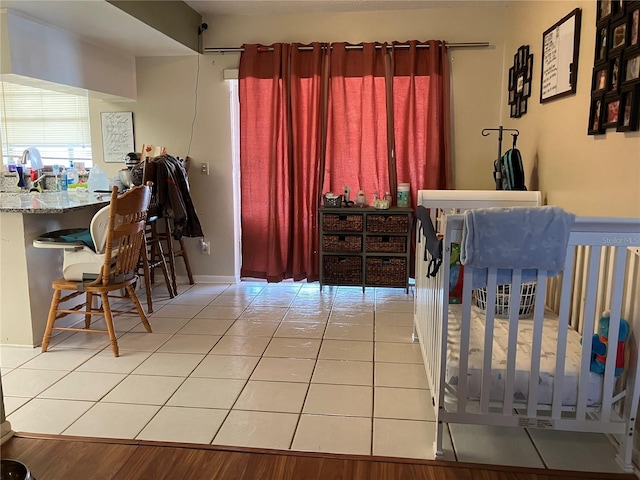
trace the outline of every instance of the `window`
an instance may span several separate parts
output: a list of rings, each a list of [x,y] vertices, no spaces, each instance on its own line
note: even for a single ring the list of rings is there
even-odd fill
[[[2,148],[3,164],[19,162],[25,149],[35,146],[40,152],[44,165],[60,164],[67,167],[70,161],[84,163],[84,167],[91,167],[91,144],[88,97],[11,83],[0,82],[0,91],[2,102],[0,109],[0,130],[2,138]]]

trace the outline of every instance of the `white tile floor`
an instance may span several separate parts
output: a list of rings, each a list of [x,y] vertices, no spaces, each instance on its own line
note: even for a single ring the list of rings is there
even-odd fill
[[[136,317],[120,317],[115,320],[121,357],[114,359],[106,335],[63,332],[54,337],[49,352],[41,354],[39,349],[1,346],[0,351],[5,407],[14,431],[244,446],[324,452],[423,458],[433,458],[434,414],[418,344],[411,343],[413,296],[400,289],[325,287],[321,293],[318,284],[243,282],[237,285],[180,285],[181,294],[170,301],[158,286],[154,290],[154,313],[149,317],[154,333],[146,333]],[[612,445],[604,436],[490,427],[452,425],[447,429],[445,460],[593,471],[620,472]]]

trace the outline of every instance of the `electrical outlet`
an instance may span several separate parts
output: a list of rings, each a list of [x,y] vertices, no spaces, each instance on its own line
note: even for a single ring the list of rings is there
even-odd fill
[[[205,175],[209,175],[209,163],[207,162],[205,163],[201,163],[201,174]]]
[[[202,240],[201,243],[201,250],[203,254],[209,255],[210,253],[210,243],[211,242]]]

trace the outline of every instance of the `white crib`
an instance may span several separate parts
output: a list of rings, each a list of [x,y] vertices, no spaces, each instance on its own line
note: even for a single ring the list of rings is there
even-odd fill
[[[417,228],[415,277],[414,340],[419,340],[436,415],[437,428],[434,449],[436,458],[443,456],[443,426],[447,423],[512,426],[610,434],[619,447],[617,459],[626,471],[632,471],[633,437],[639,398],[638,338],[640,334],[640,254],[640,219],[606,218],[577,218],[570,234],[563,275],[548,279],[545,271],[537,271],[535,307],[529,318],[520,318],[518,308],[512,308],[507,319],[496,316],[496,269],[490,269],[486,292],[486,311],[477,306],[468,270],[464,273],[461,305],[449,305],[449,268],[452,245],[461,241],[464,210],[475,208],[540,205],[540,192],[468,191],[419,191],[418,204],[427,208],[436,232],[443,237],[442,265],[435,276],[427,276],[428,262],[424,261],[426,241]],[[610,338],[617,338],[621,317],[629,321],[631,331],[625,346],[625,367],[622,375],[615,377],[613,361],[607,361],[604,376],[590,372],[591,337],[604,310],[610,310]],[[521,271],[514,269],[509,304],[520,305]],[[582,332],[588,341],[581,342]]]

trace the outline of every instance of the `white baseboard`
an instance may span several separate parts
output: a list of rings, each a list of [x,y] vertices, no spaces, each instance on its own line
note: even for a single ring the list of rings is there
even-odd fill
[[[0,445],[4,444],[4,443],[12,437],[14,433],[11,427],[11,426],[10,422],[5,420],[0,426]]]
[[[205,275],[194,275],[194,280],[196,284],[200,283],[205,284],[235,284],[240,283],[240,278],[233,276],[227,276]],[[188,276],[177,276],[177,283],[182,284],[188,283]]]

